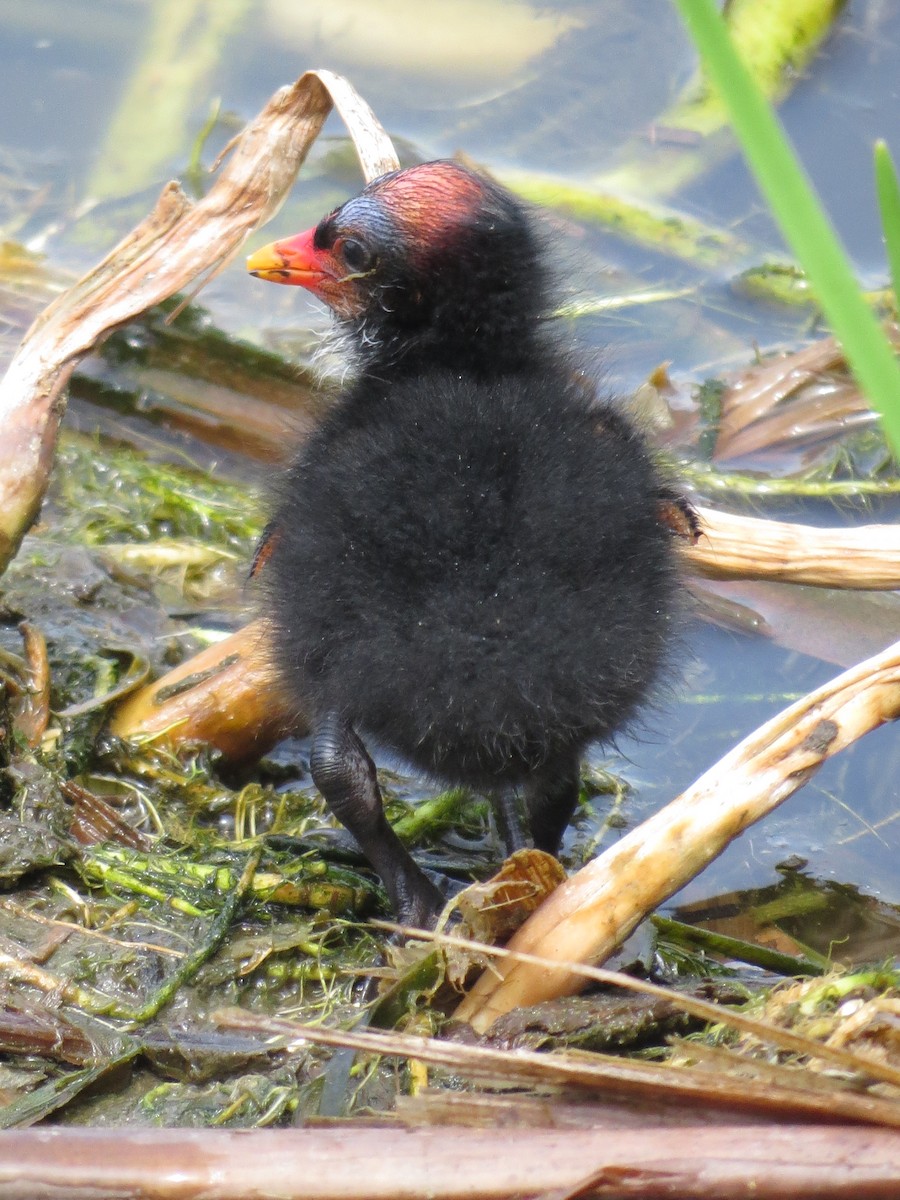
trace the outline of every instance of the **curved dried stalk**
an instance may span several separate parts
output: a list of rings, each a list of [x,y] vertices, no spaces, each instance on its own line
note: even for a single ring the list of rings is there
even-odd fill
[[[481,976],[454,1015],[482,1032],[509,1010],[580,990],[585,981],[563,964],[574,962],[602,962],[650,912],[695,876],[747,827],[769,813],[802,786],[827,759],[875,727],[900,716],[900,643],[895,644],[795,703],[747,737],[688,790],[559,887],[509,942],[509,950],[529,953],[561,964],[558,969],[536,969],[508,960]]]
[[[151,214],[123,239],[97,267],[56,300],[34,321],[0,386],[0,427],[3,431],[3,453],[0,462],[0,572],[8,564],[40,508],[51,469],[59,424],[65,408],[64,388],[76,364],[113,329],[179,291],[200,275],[210,279],[236,254],[247,235],[277,212],[334,103],[338,107],[353,136],[367,179],[398,166],[393,147],[377,120],[345,79],[326,71],[304,73],[296,83],[277,92],[258,116],[232,144],[229,157],[206,197],[193,204],[175,183],[167,184]]]
[[[697,508],[703,534],[695,545],[684,545],[683,552],[690,569],[708,578],[773,580],[835,588],[885,590],[900,588],[900,525],[869,525],[852,528],[821,528],[749,517],[705,508]]]

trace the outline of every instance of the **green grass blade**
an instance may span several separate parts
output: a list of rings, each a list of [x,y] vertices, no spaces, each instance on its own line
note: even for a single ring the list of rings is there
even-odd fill
[[[766,102],[734,48],[714,0],[674,0],[713,81],[721,93],[749,163],[789,246],[806,270],[818,300],[834,332],[842,344],[851,369],[874,408],[881,413],[885,433],[896,459],[900,459],[900,369],[888,340],[863,299],[852,268],[828,220],[773,111]]]
[[[874,160],[876,187],[893,291],[896,305],[900,296],[900,185],[890,151],[884,141],[878,140],[874,150]]]

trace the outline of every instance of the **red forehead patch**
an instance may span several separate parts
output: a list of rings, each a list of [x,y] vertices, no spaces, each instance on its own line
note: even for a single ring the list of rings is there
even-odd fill
[[[484,186],[477,176],[451,162],[431,162],[409,168],[374,184],[367,190],[381,201],[414,245],[445,246],[455,233],[470,224],[484,198]]]

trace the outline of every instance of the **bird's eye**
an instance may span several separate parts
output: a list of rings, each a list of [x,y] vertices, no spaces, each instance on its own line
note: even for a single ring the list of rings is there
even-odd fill
[[[340,247],[341,257],[348,270],[355,275],[367,272],[374,265],[375,259],[374,253],[360,241],[348,238],[343,240]]]

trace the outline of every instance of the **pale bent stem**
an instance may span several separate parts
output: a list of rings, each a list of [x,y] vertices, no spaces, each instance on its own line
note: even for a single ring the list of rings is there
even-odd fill
[[[346,80],[327,71],[307,72],[292,86],[279,90],[233,144],[213,186],[204,198],[193,204],[175,182],[167,185],[152,212],[118,244],[101,263],[42,312],[28,331],[0,386],[0,573],[5,569],[40,509],[52,466],[59,424],[65,409],[65,386],[78,361],[117,327],[178,292],[199,276],[209,279],[237,253],[248,234],[276,214],[333,105],[339,109],[353,137],[367,181],[399,165],[390,142],[377,120]]]
[[[561,964],[558,968],[535,968],[507,959],[482,975],[454,1014],[482,1033],[505,1012],[580,990],[585,984],[565,963],[604,961],[646,916],[703,870],[740,833],[773,810],[809,780],[823,762],[871,730],[900,716],[900,643],[896,643],[788,707],[741,742],[683,794],[561,885],[517,932],[507,949],[529,953]]]

